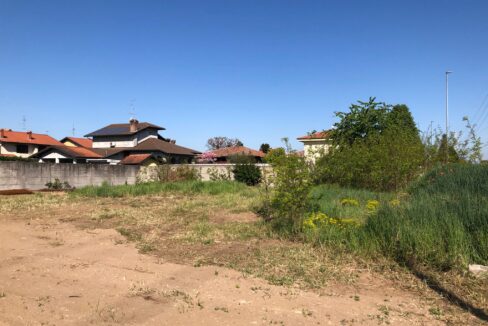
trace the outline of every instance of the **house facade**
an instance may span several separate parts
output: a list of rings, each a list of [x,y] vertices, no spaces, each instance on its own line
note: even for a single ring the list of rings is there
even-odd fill
[[[13,156],[27,158],[50,146],[62,145],[59,141],[45,134],[39,134],[28,131],[26,132],[14,131],[10,129],[0,129],[0,156]]]
[[[303,154],[306,160],[313,163],[321,156],[327,154],[332,146],[330,136],[330,131],[322,131],[320,132],[315,132],[308,135],[296,138],[297,140],[303,143],[304,147]]]

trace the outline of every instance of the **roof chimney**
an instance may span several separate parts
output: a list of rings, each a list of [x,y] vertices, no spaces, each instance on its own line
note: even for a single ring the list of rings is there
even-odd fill
[[[136,132],[138,129],[138,124],[139,124],[138,120],[137,120],[133,118],[132,117],[129,121],[129,131],[132,132]]]
[[[27,131],[27,135],[29,140],[32,140],[33,139],[32,135],[32,131]]]
[[[0,129],[0,138],[5,138],[5,129],[1,128],[3,129]]]

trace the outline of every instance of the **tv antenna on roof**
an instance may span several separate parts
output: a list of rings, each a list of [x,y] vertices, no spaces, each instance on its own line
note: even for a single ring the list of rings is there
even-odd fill
[[[131,121],[132,119],[136,119],[136,118],[135,114],[136,115],[135,111],[136,111],[134,103],[135,101],[135,99],[132,99],[130,102],[130,110],[129,115],[130,113],[130,117]]]
[[[23,131],[26,131],[27,130],[26,125],[27,120],[25,116],[26,115],[23,115],[22,120],[22,127]]]
[[[72,134],[73,138],[75,135],[75,131],[76,131],[74,122],[73,121],[72,130]]]

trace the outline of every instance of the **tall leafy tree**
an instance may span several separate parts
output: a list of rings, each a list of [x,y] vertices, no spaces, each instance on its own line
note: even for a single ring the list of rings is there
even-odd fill
[[[336,114],[341,120],[335,124],[336,128],[332,135],[335,145],[329,154],[324,156],[318,163],[318,179],[342,184],[347,186],[362,187],[380,190],[394,190],[405,186],[419,171],[424,159],[424,149],[419,132],[410,111],[406,105],[389,105],[377,101],[372,96],[367,103],[358,100],[358,104],[351,105],[348,112],[340,112]]]
[[[271,148],[269,144],[268,143],[265,143],[261,144],[261,145],[259,150],[266,154],[270,151]]]
[[[213,150],[230,147],[239,146],[243,146],[243,144],[239,139],[235,138],[231,138],[220,136],[216,137],[215,137],[208,139],[207,143],[207,147],[209,150]]]
[[[376,97],[370,97],[367,102],[359,101],[355,104],[350,105],[348,112],[336,112],[335,114],[338,119],[339,117],[339,122],[335,123],[332,133],[332,139],[336,145],[341,144],[347,144],[352,145],[355,141],[364,139],[371,135],[380,133],[386,128],[387,120],[387,116],[391,109],[391,106],[381,102],[376,102]]]

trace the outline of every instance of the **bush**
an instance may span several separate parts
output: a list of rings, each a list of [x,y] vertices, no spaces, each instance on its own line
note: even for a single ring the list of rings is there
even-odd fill
[[[266,218],[271,220],[276,228],[297,233],[302,230],[304,217],[307,212],[312,209],[309,198],[309,194],[312,185],[309,168],[304,158],[296,155],[279,155],[272,160],[273,172],[271,179],[272,188],[270,196],[266,194],[263,213],[267,215]],[[268,204],[267,200],[271,201]]]
[[[328,182],[353,187],[384,191],[398,190],[404,187],[420,173],[424,158],[425,151],[418,131],[407,107],[403,105],[397,105],[392,107],[379,103],[375,103],[374,98],[367,102],[360,102],[360,105],[352,105],[348,113],[336,113],[341,119],[332,133],[334,144],[329,154],[323,156],[317,160],[314,178],[317,183]]]
[[[176,167],[172,167],[171,165],[165,164],[158,167],[158,178],[160,182],[169,182],[184,181],[199,180],[200,176],[197,170],[190,166],[185,165],[181,165]]]
[[[70,190],[74,188],[67,182],[68,181],[62,182],[57,178],[55,178],[54,181],[51,181],[45,184],[46,187],[51,190]]]
[[[234,175],[234,179],[239,182],[244,183],[250,186],[254,186],[260,183],[262,176],[261,170],[255,163],[253,158],[248,156],[238,155],[239,156],[232,157],[230,161],[235,164],[235,165],[232,171]]]
[[[0,161],[17,161],[32,162],[36,162],[36,160],[28,158],[19,157],[13,156],[12,157],[8,156],[0,156]]]

